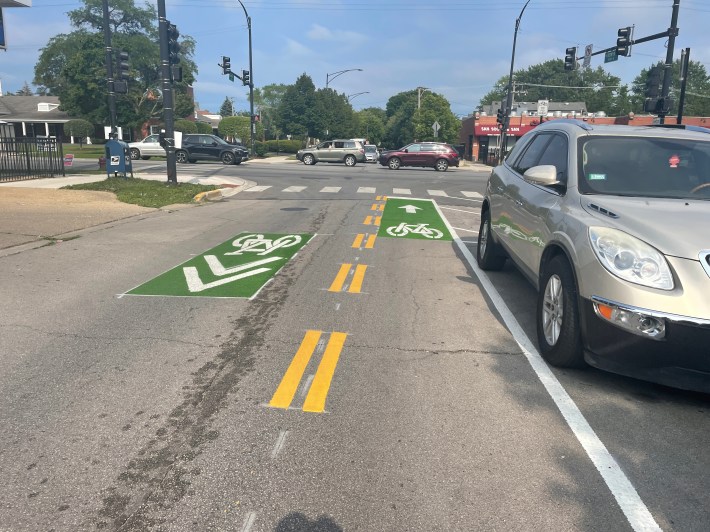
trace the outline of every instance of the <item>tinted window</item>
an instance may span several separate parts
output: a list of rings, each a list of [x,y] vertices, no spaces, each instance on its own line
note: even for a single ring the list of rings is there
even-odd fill
[[[317,148],[324,149],[331,148],[332,146],[332,142],[330,141],[325,141],[327,142],[323,142],[317,146],[319,147]]]
[[[334,147],[337,149],[343,149],[345,146],[345,142],[341,141],[335,141],[334,143]]]
[[[515,163],[514,169],[518,172],[522,174],[527,170],[537,164],[537,162],[547,146],[547,145],[550,140],[551,135],[547,135],[539,134],[529,144],[527,149],[525,151],[520,160]]]
[[[186,135],[185,137],[184,135],[183,142],[185,142],[196,143],[197,141],[196,137],[193,135]]]
[[[568,151],[568,143],[566,138],[561,135],[552,135],[552,139],[545,149],[537,164],[540,165],[554,165],[557,170],[557,179],[563,183],[567,183]]]
[[[412,144],[406,147],[407,151],[411,153],[414,152],[420,152],[421,150],[421,145],[419,144]]]

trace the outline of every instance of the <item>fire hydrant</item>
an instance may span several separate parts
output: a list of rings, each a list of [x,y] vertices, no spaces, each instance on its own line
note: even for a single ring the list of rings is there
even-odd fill
[[[104,156],[100,156],[98,160],[99,168],[100,169],[105,170],[106,166],[106,159]]]

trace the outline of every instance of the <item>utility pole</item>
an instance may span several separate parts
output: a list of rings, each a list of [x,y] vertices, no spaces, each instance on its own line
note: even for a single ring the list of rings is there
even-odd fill
[[[417,107],[418,111],[420,110],[421,106],[421,96],[423,92],[429,90],[428,88],[419,86],[421,87],[417,87],[418,99],[418,103]]]
[[[165,146],[167,161],[167,177],[168,183],[177,184],[177,171],[175,153],[174,122],[174,97],[172,87],[170,57],[168,42],[168,27],[169,23],[166,17],[166,13],[165,0],[158,0],[159,34],[162,85],[163,89],[163,107],[165,123]]]
[[[671,25],[668,31],[668,42],[666,59],[664,67],[665,69],[661,94],[662,104],[658,114],[660,124],[665,124],[665,117],[668,113],[669,101],[668,97],[672,72],[675,38],[678,34],[677,22],[678,18],[680,0],[674,0],[671,21]]]
[[[249,78],[250,100],[250,144],[252,157],[255,153],[255,126],[254,103],[253,90],[254,86],[253,75],[252,48],[252,43],[251,20],[244,5],[241,0],[238,0],[245,14],[247,22],[248,30],[249,60]]]
[[[684,110],[685,97],[688,77],[690,48],[686,48],[682,51],[681,60],[681,84],[678,108],[677,124],[681,124]]]
[[[108,96],[110,134],[110,138],[113,139],[117,132],[116,105],[116,98],[113,75],[113,60],[109,12],[108,0],[103,0],[103,18],[106,65],[107,74]]]

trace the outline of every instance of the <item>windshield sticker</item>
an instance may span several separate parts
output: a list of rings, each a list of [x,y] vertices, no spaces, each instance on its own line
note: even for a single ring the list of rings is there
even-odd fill
[[[606,174],[600,173],[592,173],[587,176],[590,181],[595,180],[606,180]]]
[[[677,168],[680,162],[680,158],[678,155],[674,154],[669,159],[669,164],[671,168]]]

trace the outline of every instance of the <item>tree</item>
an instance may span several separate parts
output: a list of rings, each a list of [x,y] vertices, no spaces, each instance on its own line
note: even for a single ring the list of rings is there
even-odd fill
[[[371,144],[380,145],[383,141],[385,137],[385,123],[387,118],[386,113],[383,109],[372,107],[356,112],[357,128],[356,138],[366,138]]]
[[[235,114],[232,100],[228,97],[226,97],[220,109],[219,114],[223,117],[233,116]]]
[[[109,122],[103,32],[103,0],[82,0],[83,6],[68,13],[70,21],[76,30],[70,33],[53,36],[41,51],[35,70],[34,84],[39,85],[39,92],[58,96],[63,110],[70,115],[105,124]],[[131,78],[128,82],[128,94],[117,96],[116,105],[119,124],[137,129],[150,118],[163,118],[158,34],[155,8],[148,3],[143,7],[135,7],[135,0],[111,0],[109,22],[112,32],[112,45],[115,50],[128,51]],[[181,38],[181,65],[183,69],[183,82],[175,84],[175,113],[177,117],[190,116],[194,111],[194,103],[188,92],[188,87],[194,80],[198,68],[191,59],[196,43],[188,35]]]
[[[683,116],[710,116],[710,79],[703,63],[690,60],[689,65]],[[647,69],[642,69],[641,73],[635,78],[631,90],[632,94],[631,99],[634,113],[643,113],[643,106],[645,98],[645,87],[650,71],[653,66],[663,67],[664,62],[660,61]],[[677,114],[680,92],[680,59],[673,62],[671,82],[669,91],[672,101],[670,114]],[[661,84],[663,79],[662,75]]]
[[[63,131],[73,137],[78,137],[80,146],[83,147],[84,138],[89,137],[93,133],[95,129],[92,123],[82,119],[74,119],[65,123]]]
[[[276,118],[276,124],[280,131],[299,137],[306,138],[314,135],[318,129],[319,120],[316,105],[315,85],[310,77],[304,73],[297,79],[295,84],[287,87],[277,109]]]
[[[595,69],[582,68],[571,71],[564,71],[564,62],[559,59],[554,59],[514,72],[515,89],[525,89],[525,100],[530,102],[545,99],[557,102],[574,101],[584,101],[589,112],[604,111],[611,115],[626,114],[631,110],[619,78],[608,73],[600,66]],[[482,98],[480,105],[489,105],[497,101],[505,101],[507,91],[508,75],[499,78],[493,89]]]
[[[387,120],[386,124],[385,143],[391,147],[399,147],[413,141],[434,140],[451,143],[457,142],[461,122],[451,111],[449,102],[441,95],[431,92],[424,92],[419,100],[418,90],[411,90],[395,95],[389,99],[386,108]],[[434,138],[433,123],[438,122],[440,126],[438,136]]]
[[[175,120],[174,127],[174,131],[179,131],[186,134],[198,133],[198,128],[195,122],[185,119]]]
[[[213,129],[210,123],[202,122],[199,121],[194,123],[196,124],[197,132],[203,134],[211,134],[213,133]]]
[[[313,136],[327,138],[348,138],[354,136],[357,124],[353,110],[345,95],[337,93],[335,90],[329,88],[316,90],[316,116],[311,131]]]
[[[23,87],[15,93],[16,95],[23,96],[33,96],[33,92],[26,80],[23,86]]]
[[[264,128],[265,135],[274,138],[278,138],[282,133],[276,123],[276,113],[288,85],[284,84],[270,84],[260,88],[254,88],[254,105],[257,113]]]
[[[246,116],[234,116],[223,118],[220,122],[218,129],[220,135],[226,139],[233,139],[241,141],[243,143],[249,139],[250,123],[250,119],[248,115]],[[263,127],[260,123],[256,123],[257,135],[263,134]]]

